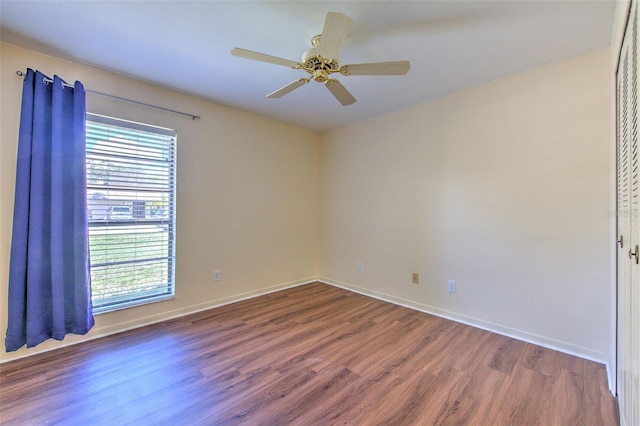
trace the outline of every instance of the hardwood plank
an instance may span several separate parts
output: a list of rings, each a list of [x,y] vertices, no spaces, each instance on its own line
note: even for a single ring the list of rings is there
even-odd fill
[[[436,424],[478,425],[564,425],[569,424],[618,425],[616,402],[607,389],[604,367],[592,362],[319,283],[312,283],[115,335],[0,365],[0,423],[27,425],[53,424],[74,425],[178,424],[255,425],[413,425]]]

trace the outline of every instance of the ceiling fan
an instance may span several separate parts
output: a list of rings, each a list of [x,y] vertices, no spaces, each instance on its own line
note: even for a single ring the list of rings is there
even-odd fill
[[[305,52],[302,57],[302,61],[298,62],[236,47],[230,51],[232,55],[240,57],[289,67],[306,71],[311,77],[299,79],[267,95],[266,98],[279,98],[304,85],[313,79],[324,84],[343,106],[352,104],[357,101],[348,90],[337,80],[329,77],[334,73],[339,73],[344,76],[357,75],[404,75],[410,70],[410,61],[400,61],[354,64],[340,66],[338,52],[353,22],[350,18],[341,13],[329,12],[326,17],[322,33],[312,38],[311,42],[313,47]]]

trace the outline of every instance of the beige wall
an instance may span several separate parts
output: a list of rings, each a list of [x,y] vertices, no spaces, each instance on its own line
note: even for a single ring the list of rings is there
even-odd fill
[[[97,324],[89,338],[318,278],[375,296],[597,360],[610,361],[612,302],[610,244],[610,51],[603,50],[504,79],[414,107],[318,135],[305,130],[103,71],[0,44],[0,290],[0,333],[6,329],[6,298],[21,83],[15,72],[30,67],[85,83],[85,87],[202,115],[199,121],[88,95],[88,111],[174,128],[179,134],[178,185],[177,299],[97,316]],[[0,362],[61,345],[49,340],[35,349],[0,355]],[[446,279],[457,279],[458,293],[446,293]],[[212,283],[212,269],[222,269],[222,282]],[[420,272],[420,285],[411,284],[411,272]],[[68,336],[62,344],[80,341],[85,337]],[[364,263],[364,273],[356,272],[356,262]]]
[[[610,118],[609,53],[606,49],[507,78],[391,114],[345,126],[321,135],[321,274],[327,281],[389,300],[604,362],[610,359],[612,301],[610,245]],[[447,293],[447,279],[457,280],[457,294]],[[420,273],[420,285],[411,284],[411,273]],[[357,272],[356,262],[363,262],[364,272]]]
[[[87,88],[202,115],[199,121],[172,114],[88,95],[88,111],[177,129],[178,136],[176,282],[176,296],[174,300],[96,316],[96,325],[87,337],[67,336],[62,344],[74,342],[278,288],[314,279],[318,274],[319,146],[317,133],[164,89],[104,71],[38,54],[0,43],[0,183],[0,295],[0,331],[3,342],[6,328],[6,301],[15,175],[16,150],[22,85],[15,72],[30,67],[50,75],[57,74],[68,81],[81,80]],[[36,348],[8,354],[0,350],[1,361],[60,346],[59,342],[47,341]],[[211,277],[214,269],[221,269],[223,279],[215,284]]]

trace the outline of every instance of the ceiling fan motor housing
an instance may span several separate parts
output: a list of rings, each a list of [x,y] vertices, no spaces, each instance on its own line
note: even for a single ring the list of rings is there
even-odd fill
[[[329,79],[327,74],[339,71],[339,63],[337,59],[328,59],[321,57],[318,53],[318,47],[320,40],[320,36],[315,36],[312,40],[313,47],[305,52],[302,57],[302,61],[303,69],[312,75],[315,81],[320,82],[325,82]]]

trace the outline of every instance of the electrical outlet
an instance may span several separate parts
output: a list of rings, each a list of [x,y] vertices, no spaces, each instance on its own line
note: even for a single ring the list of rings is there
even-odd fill
[[[455,293],[456,293],[456,281],[454,280],[448,280],[448,292]]]
[[[412,276],[412,283],[417,284],[419,284],[419,274],[417,273],[413,273]]]
[[[357,265],[357,271],[359,272],[363,272],[364,268],[363,269],[363,264],[362,262],[358,262]]]
[[[220,270],[214,270],[213,273],[213,281],[220,281],[221,279],[221,274]]]

